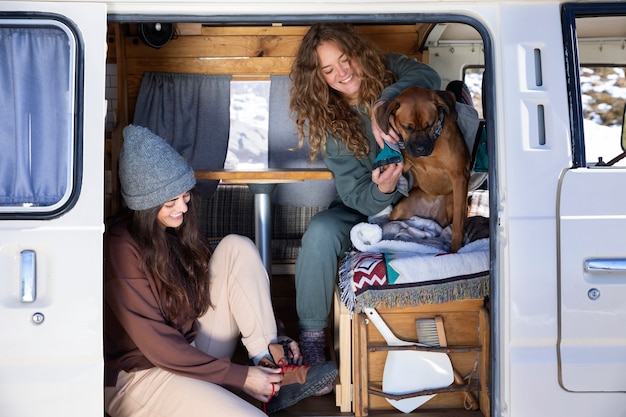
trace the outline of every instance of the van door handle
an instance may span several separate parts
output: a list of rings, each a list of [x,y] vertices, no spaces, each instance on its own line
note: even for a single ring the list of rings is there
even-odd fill
[[[606,259],[589,259],[585,260],[585,272],[626,272],[626,258],[608,258]]]
[[[21,303],[33,303],[36,299],[36,255],[34,250],[23,250],[20,255],[21,259],[21,272],[20,270],[21,278]]]

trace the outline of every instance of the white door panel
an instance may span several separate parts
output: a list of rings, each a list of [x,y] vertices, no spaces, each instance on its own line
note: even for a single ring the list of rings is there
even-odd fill
[[[626,261],[626,195],[623,191],[623,186],[626,182],[626,169],[614,168],[573,169],[566,172],[562,179],[559,210],[560,232],[560,289],[560,339],[559,346],[561,383],[565,389],[573,391],[626,391],[626,364],[624,360],[626,354],[626,272],[623,268]]]
[[[103,186],[104,158],[104,100],[106,41],[106,8],[105,4],[10,2],[0,2],[0,27],[7,16],[19,23],[22,11],[44,22],[51,16],[76,34],[76,59],[70,66],[76,73],[76,98],[74,105],[75,138],[82,137],[82,151],[78,143],[77,158],[70,162],[76,175],[70,182],[75,189],[74,202],[62,214],[46,219],[28,219],[29,209],[23,209],[15,219],[5,213],[12,208],[2,207],[0,222],[0,330],[0,415],[9,417],[62,416],[86,417],[103,415],[102,281]],[[35,253],[34,287],[33,300],[22,300],[23,285],[20,253],[26,249]]]

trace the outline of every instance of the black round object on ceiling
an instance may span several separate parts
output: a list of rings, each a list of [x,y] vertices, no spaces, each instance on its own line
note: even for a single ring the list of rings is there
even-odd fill
[[[168,43],[172,38],[174,34],[174,25],[171,23],[152,22],[150,23],[138,23],[138,33],[143,42],[149,46],[157,49],[162,47]]]

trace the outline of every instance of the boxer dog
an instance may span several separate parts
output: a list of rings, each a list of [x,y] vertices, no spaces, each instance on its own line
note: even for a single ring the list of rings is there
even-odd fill
[[[395,205],[390,216],[390,220],[403,220],[415,216],[432,219],[444,228],[451,224],[452,234],[450,252],[457,252],[463,243],[467,206],[468,185],[470,174],[470,154],[466,143],[456,123],[455,98],[453,92],[432,90],[419,87],[409,87],[392,100],[386,102],[377,110],[376,119],[382,131],[387,132],[394,127],[390,123],[390,116],[394,116],[395,128],[401,139],[400,145],[404,159],[404,170],[411,172],[413,183],[409,195]]]

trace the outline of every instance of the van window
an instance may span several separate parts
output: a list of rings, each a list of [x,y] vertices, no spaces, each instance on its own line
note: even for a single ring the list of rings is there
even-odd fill
[[[70,201],[77,182],[74,178],[74,160],[77,149],[75,130],[75,91],[76,41],[69,28],[57,20],[5,18],[0,17],[0,119],[0,145],[3,150],[0,154],[0,217],[9,213],[34,217],[59,213]]]
[[[605,163],[622,153],[620,138],[622,129],[624,106],[626,102],[626,85],[625,66],[582,65],[580,69],[580,77],[584,123],[585,150],[587,164]],[[617,166],[626,164],[625,159],[614,164]]]
[[[483,66],[466,66],[463,70],[463,81],[470,91],[474,107],[477,111],[480,118],[484,118],[483,105],[483,78],[485,67]]]
[[[597,5],[593,4],[568,4],[563,7],[564,30],[563,34],[567,53],[565,55],[567,68],[571,118],[572,154],[574,167],[585,167],[604,165],[626,166],[626,159],[622,159],[621,135],[626,97],[626,56],[624,50],[626,43],[626,8],[623,3]]]
[[[230,129],[228,147],[224,168],[244,170],[249,169],[260,169],[268,167],[268,136],[270,81],[231,81],[230,112]]]

